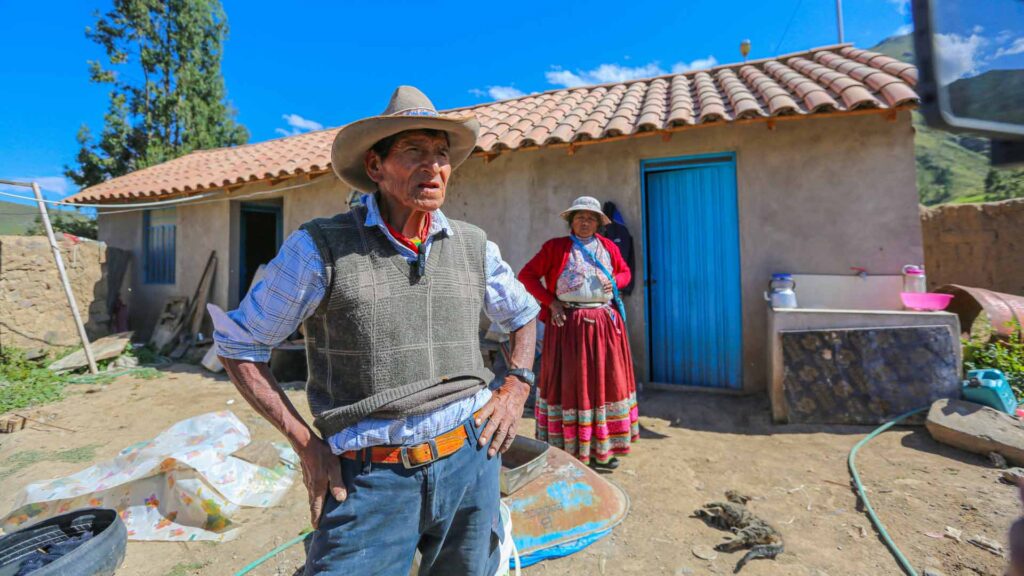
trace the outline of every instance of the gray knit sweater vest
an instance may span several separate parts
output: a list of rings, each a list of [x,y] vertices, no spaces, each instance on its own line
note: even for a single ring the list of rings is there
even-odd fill
[[[485,290],[486,235],[480,228],[451,219],[452,237],[441,233],[433,237],[423,277],[394,247],[379,228],[364,226],[367,210],[360,205],[348,213],[308,222],[300,228],[310,234],[319,250],[327,272],[328,291],[315,313],[304,322],[308,368],[307,397],[318,429],[325,438],[368,417],[395,419],[428,412],[476,393],[493,378],[482,362],[478,331]]]

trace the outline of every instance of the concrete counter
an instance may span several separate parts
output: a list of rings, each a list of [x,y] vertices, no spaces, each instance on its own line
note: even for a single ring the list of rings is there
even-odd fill
[[[792,421],[785,388],[786,370],[783,346],[783,335],[789,333],[821,332],[825,333],[856,330],[876,330],[935,328],[940,329],[943,338],[948,335],[957,375],[962,373],[962,351],[959,343],[960,329],[958,317],[954,314],[943,312],[924,312],[893,310],[854,310],[811,308],[776,310],[769,308],[767,313],[768,335],[769,394],[771,402],[773,421],[781,423]],[[944,378],[934,386],[944,391],[950,387],[948,365]],[[837,395],[841,395],[843,391],[837,391]]]

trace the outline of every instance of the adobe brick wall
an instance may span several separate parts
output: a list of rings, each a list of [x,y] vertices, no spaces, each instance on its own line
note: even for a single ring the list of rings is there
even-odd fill
[[[926,268],[929,284],[933,288],[946,284],[958,284],[989,289],[1010,294],[1024,295],[1024,198],[991,203],[947,205],[921,209],[921,218]]]
[[[0,348],[13,347],[29,350],[77,347],[80,342],[47,238],[43,236],[0,236]],[[103,243],[84,240],[76,244],[58,236],[59,244],[78,307],[86,323],[87,332],[92,340],[108,333],[107,295],[108,291],[106,275],[107,247]]]

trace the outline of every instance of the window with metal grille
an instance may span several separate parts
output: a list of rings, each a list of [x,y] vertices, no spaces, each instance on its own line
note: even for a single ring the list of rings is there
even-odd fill
[[[175,208],[168,208],[159,210],[147,210],[143,212],[143,230],[144,282],[148,284],[175,284],[176,228],[177,217]]]

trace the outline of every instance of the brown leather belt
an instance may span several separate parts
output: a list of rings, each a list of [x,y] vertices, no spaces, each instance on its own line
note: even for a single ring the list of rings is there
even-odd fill
[[[370,462],[380,464],[402,464],[409,469],[421,467],[452,455],[464,446],[468,437],[465,426],[460,426],[426,442],[411,446],[375,446],[368,449],[344,452],[341,457],[353,460],[360,460],[363,456],[364,450],[370,450]],[[474,420],[478,414],[473,414]]]

